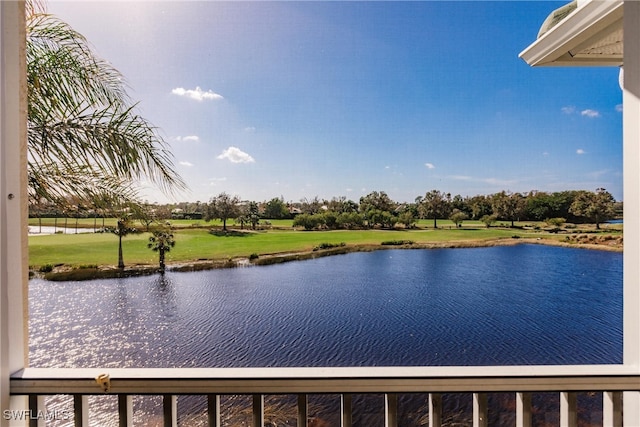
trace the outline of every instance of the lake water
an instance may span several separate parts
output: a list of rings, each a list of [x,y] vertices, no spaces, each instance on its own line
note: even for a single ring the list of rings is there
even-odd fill
[[[579,364],[622,363],[622,254],[538,245],[520,245],[508,247],[424,250],[388,250],[350,254],[270,266],[185,273],[167,273],[164,278],[154,276],[84,282],[62,282],[30,281],[30,364],[35,367],[152,367],[472,365],[518,364]]]

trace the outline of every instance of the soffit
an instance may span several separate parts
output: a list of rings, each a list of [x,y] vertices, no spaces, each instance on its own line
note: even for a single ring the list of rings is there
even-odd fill
[[[574,2],[568,4],[550,14],[541,27],[539,37],[519,55],[528,64],[534,66],[619,66],[623,64],[623,0],[590,0],[578,4]]]

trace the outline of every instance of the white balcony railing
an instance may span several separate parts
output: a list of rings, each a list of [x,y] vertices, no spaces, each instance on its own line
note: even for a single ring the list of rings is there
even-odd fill
[[[28,395],[29,407],[24,413],[35,414],[46,412],[43,396],[64,394],[73,396],[75,426],[89,426],[88,395],[118,395],[118,417],[120,426],[132,426],[133,414],[132,395],[160,395],[163,399],[163,422],[165,426],[177,425],[177,395],[207,395],[208,425],[221,426],[220,395],[251,395],[253,403],[252,414],[253,426],[264,426],[264,395],[297,395],[297,426],[309,426],[307,396],[311,394],[338,394],[341,398],[341,426],[351,426],[352,414],[351,394],[383,394],[385,398],[384,426],[398,426],[398,394],[428,393],[429,426],[441,426],[443,417],[441,393],[470,393],[473,397],[473,426],[487,426],[487,393],[515,393],[516,405],[516,426],[531,426],[531,394],[537,392],[556,392],[560,394],[560,411],[559,418],[561,426],[577,426],[576,396],[579,391],[603,392],[603,426],[622,426],[622,391],[640,391],[640,375],[630,373],[621,365],[598,366],[516,366],[494,367],[406,367],[340,368],[213,368],[145,369],[57,369],[27,368],[13,375],[10,384],[11,395]],[[37,417],[33,417],[32,424],[37,426]]]
[[[624,1],[624,75],[623,88],[624,199],[625,203],[624,365],[608,366],[393,368],[195,369],[18,369],[24,365],[28,348],[25,321],[28,317],[27,307],[26,182],[26,114],[27,108],[26,95],[24,2],[0,1],[0,123],[0,264],[0,400],[3,417],[21,411],[18,401],[28,400],[27,410],[43,409],[44,396],[66,394],[74,395],[74,424],[80,426],[89,426],[87,403],[89,395],[106,394],[118,396],[119,425],[132,425],[133,416],[132,395],[163,395],[164,425],[176,424],[176,395],[206,394],[209,402],[209,425],[220,425],[219,396],[227,394],[247,394],[253,396],[253,426],[263,426],[263,394],[298,394],[298,426],[307,425],[306,394],[335,393],[342,395],[342,426],[351,425],[351,393],[381,393],[385,395],[385,424],[391,426],[397,424],[397,393],[429,393],[429,424],[438,426],[443,417],[439,394],[447,392],[472,393],[474,405],[474,425],[487,425],[486,393],[509,392],[516,394],[516,425],[531,426],[531,392],[556,392],[560,394],[560,424],[568,426],[577,424],[575,393],[581,391],[603,391],[603,426],[616,426],[622,423],[621,392],[626,392],[624,398],[624,417],[629,427],[640,427],[640,228],[640,83],[640,2]],[[108,388],[105,392],[94,379],[101,374],[109,374]],[[8,425],[10,420],[0,419],[0,425]],[[28,420],[31,425],[41,424],[39,420]]]

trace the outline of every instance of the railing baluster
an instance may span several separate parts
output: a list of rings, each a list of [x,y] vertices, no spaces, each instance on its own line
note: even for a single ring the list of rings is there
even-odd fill
[[[28,398],[28,404],[29,412],[32,413],[37,413],[37,412],[40,407],[38,403],[38,401],[39,395],[29,395]],[[29,427],[38,427],[38,425],[37,420],[30,419],[29,423]]]
[[[531,400],[532,398],[531,393],[524,393],[520,392],[516,394],[516,427],[531,427],[532,423],[531,404]]]
[[[253,427],[263,427],[264,423],[264,395],[256,394],[253,397]]]
[[[177,427],[177,396],[168,394],[164,394],[163,397],[163,409],[164,427]]]
[[[487,395],[484,393],[473,393],[473,427],[487,427]]]
[[[352,394],[341,394],[341,427],[352,427]]]
[[[75,394],[77,395],[73,395],[74,401],[74,423],[75,427],[83,427],[89,425],[88,400],[88,395],[79,395]]]
[[[577,394],[574,392],[560,392],[560,427],[577,427]]]
[[[208,423],[209,427],[221,427],[221,414],[220,399],[220,395],[207,395],[208,411]]]
[[[306,427],[308,422],[308,396],[305,394],[299,394],[297,398],[298,398],[297,409],[298,413],[297,426],[300,427]]]
[[[622,427],[622,392],[603,392],[603,427]]]
[[[124,395],[120,394],[122,395],[118,395],[118,405],[119,423],[119,427],[133,427],[133,395]]]
[[[398,427],[398,418],[397,414],[398,410],[398,398],[397,394],[387,393],[385,396],[385,427]]]
[[[28,395],[29,415],[37,414],[39,410],[40,411],[46,412],[46,407],[45,396],[41,395]],[[29,421],[29,427],[46,427],[46,421],[38,417],[31,417]]]
[[[438,393],[429,393],[429,427],[441,427],[442,421],[442,395]]]

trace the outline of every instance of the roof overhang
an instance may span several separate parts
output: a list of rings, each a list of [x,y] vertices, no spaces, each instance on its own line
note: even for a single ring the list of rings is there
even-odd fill
[[[621,66],[623,62],[623,0],[583,0],[578,2],[577,8],[544,33],[533,43],[520,53],[519,57],[532,66]]]

